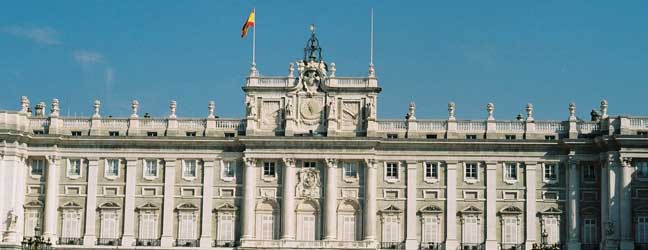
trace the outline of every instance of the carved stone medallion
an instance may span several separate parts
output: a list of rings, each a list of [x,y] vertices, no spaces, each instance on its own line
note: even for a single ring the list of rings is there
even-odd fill
[[[299,182],[297,186],[297,193],[300,197],[319,198],[320,194],[320,186],[321,186],[320,182],[319,173],[316,169],[311,168],[307,168],[299,171],[298,175],[299,179]]]

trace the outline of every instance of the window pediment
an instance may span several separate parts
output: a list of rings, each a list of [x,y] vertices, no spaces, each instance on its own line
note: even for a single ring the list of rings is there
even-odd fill
[[[474,206],[469,206],[465,208],[459,213],[464,214],[482,214],[483,212],[484,211]]]
[[[542,215],[560,215],[564,212],[563,211],[557,208],[553,207],[551,207],[541,212]]]
[[[159,210],[159,207],[151,203],[147,203],[143,205],[138,207],[138,210]]]
[[[523,210],[517,207],[513,206],[509,206],[500,210],[500,214],[504,214],[515,215],[522,214],[523,212]]]
[[[176,207],[177,210],[198,210],[198,207],[196,205],[189,203],[183,203]]]
[[[108,202],[101,204],[99,207],[99,209],[120,209],[121,207],[120,205],[114,202]]]
[[[430,213],[442,213],[443,211],[440,207],[433,205],[428,206],[424,207],[419,210],[419,213],[423,214]]]
[[[80,209],[83,207],[78,204],[74,202],[68,202],[66,203],[59,208],[63,209]]]
[[[24,205],[24,208],[42,208],[43,206],[43,205],[40,201],[34,200],[29,202]]]
[[[216,212],[223,211],[236,211],[237,209],[237,207],[230,203],[226,203],[214,209],[214,211],[218,211]]]
[[[391,206],[385,208],[382,210],[381,211],[382,214],[399,214],[403,212],[403,210],[393,205],[389,205]]]

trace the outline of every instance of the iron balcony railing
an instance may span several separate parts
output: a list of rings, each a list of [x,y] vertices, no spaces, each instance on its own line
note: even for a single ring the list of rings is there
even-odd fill
[[[238,245],[236,241],[232,240],[215,240],[213,246],[216,247],[234,247]]]
[[[444,243],[434,242],[422,242],[421,244],[420,242],[419,250],[445,250],[445,245]]]
[[[81,238],[74,238],[66,237],[62,237],[58,239],[58,243],[56,244],[63,245],[82,245],[83,243],[83,239]]]
[[[194,239],[177,239],[176,242],[176,246],[181,247],[198,247],[200,246],[199,242],[201,241]]]
[[[460,247],[461,250],[485,250],[485,246],[484,243],[462,243]]]
[[[380,248],[383,249],[404,249],[403,243],[401,242],[380,242]]]
[[[502,243],[501,246],[501,250],[525,250],[525,246],[524,244],[506,243]]]
[[[121,245],[121,239],[117,238],[100,238],[98,239],[97,240],[97,245],[115,246]]]
[[[139,239],[136,241],[136,245],[139,246],[160,246],[161,242],[160,243],[160,239]]]

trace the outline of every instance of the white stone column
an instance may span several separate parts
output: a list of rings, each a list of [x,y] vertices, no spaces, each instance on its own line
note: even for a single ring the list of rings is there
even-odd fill
[[[245,163],[244,193],[243,215],[242,218],[243,223],[241,240],[250,240],[254,238],[255,218],[255,202],[256,180],[256,159],[247,157],[244,159]]]
[[[85,212],[86,215],[85,220],[85,233],[83,241],[83,246],[94,246],[97,238],[96,235],[96,229],[95,224],[96,220],[97,200],[97,178],[98,158],[88,158],[88,169],[87,173],[88,177],[87,184],[87,188]]]
[[[580,172],[578,168],[578,162],[571,155],[568,164],[568,184],[567,207],[568,208],[567,215],[567,221],[568,225],[567,234],[567,246],[568,250],[580,250],[580,212],[579,208],[580,198]]]
[[[606,250],[611,248],[618,249],[619,231],[620,227],[619,226],[619,195],[618,191],[619,179],[619,172],[620,168],[618,163],[616,161],[616,155],[612,154],[609,154],[608,159],[608,189],[609,213],[608,220],[612,223],[612,227],[614,232],[610,235],[606,244]]]
[[[456,200],[457,196],[457,188],[456,190],[457,182],[457,161],[447,161],[446,164],[446,209],[445,213],[446,219],[446,233],[445,231],[446,239],[446,249],[455,249],[458,247],[457,236],[457,204]]]
[[[377,214],[376,204],[377,182],[377,165],[375,159],[365,159],[366,166],[365,187],[365,194],[364,225],[364,241],[376,241],[376,228]]]
[[[162,224],[161,247],[172,247],[174,239],[173,235],[174,215],[174,195],[175,178],[176,164],[176,159],[164,159],[164,190],[163,211]]]
[[[600,176],[601,176],[600,200],[601,204],[600,208],[601,210],[601,222],[600,226],[601,244],[601,249],[605,249],[606,243],[608,236],[606,230],[606,226],[609,220],[609,202],[608,198],[609,190],[608,185],[609,187],[609,179],[608,168],[609,168],[606,157],[602,159],[601,170]]]
[[[497,247],[496,228],[497,230],[497,218],[496,201],[497,199],[496,194],[497,182],[496,184],[497,176],[497,162],[487,162],[486,165],[486,227],[486,249],[496,249]]]
[[[282,233],[281,239],[286,240],[295,240],[295,192],[296,178],[295,159],[287,158],[283,160],[284,166],[283,187],[283,191],[282,195],[283,203],[281,208],[282,210],[282,217],[281,215],[283,232]]]
[[[536,226],[538,223],[536,216],[537,211],[536,204],[536,189],[537,179],[536,174],[537,162],[525,162],[526,190],[526,232],[525,249],[531,249],[533,244],[537,243],[537,239]]]
[[[326,159],[326,182],[325,205],[326,205],[324,213],[325,222],[324,229],[324,240],[335,240],[337,237],[337,186],[338,168],[338,164],[336,159]]]
[[[0,227],[0,241],[9,244],[19,244],[22,239],[24,216],[24,201],[26,185],[25,182],[27,166],[25,165],[27,156],[17,151],[12,152],[7,155],[0,151],[0,202]]]
[[[417,197],[416,198],[417,188],[417,172],[418,162],[414,161],[407,161],[407,184],[406,188],[407,192],[406,213],[406,242],[405,242],[407,250],[414,250],[418,249],[419,245],[417,238],[417,207],[416,203]]]
[[[632,165],[632,159],[628,158],[621,158],[622,167],[620,173],[621,177],[620,188],[620,199],[621,197],[620,206],[620,231],[621,235],[620,250],[634,250],[634,242],[632,233],[633,229],[633,225],[632,211],[632,199],[631,188],[632,178],[635,169]]]
[[[60,157],[52,155],[47,157],[48,162],[47,167],[46,189],[45,206],[45,213],[43,233],[44,238],[50,239],[53,244],[56,244],[57,240],[57,236],[56,232],[57,226],[58,193],[59,177],[58,171],[60,162]]]
[[[213,195],[214,169],[215,163],[214,159],[208,158],[210,159],[203,159],[203,188],[201,216],[201,227],[200,246],[206,247],[211,246],[212,242],[212,225]]]
[[[134,230],[135,216],[135,200],[137,172],[137,167],[136,169],[138,158],[126,158],[126,171],[125,176],[126,182],[124,204],[124,220],[122,242],[122,246],[133,246],[135,242],[135,234]]]

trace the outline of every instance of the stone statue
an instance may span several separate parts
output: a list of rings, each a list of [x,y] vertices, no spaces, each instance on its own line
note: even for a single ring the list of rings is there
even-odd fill
[[[367,102],[366,105],[367,118],[370,119],[375,119],[376,117],[376,107],[373,98],[368,98],[366,102]]]
[[[487,106],[488,120],[493,120],[495,119],[493,115],[494,108],[495,108],[493,103],[488,103]]]
[[[178,117],[176,115],[177,102],[174,100],[173,99],[170,103],[170,114],[169,118],[174,118]]]
[[[528,103],[526,107],[527,116],[527,120],[529,121],[533,121],[534,120],[533,117],[533,112],[534,106],[532,105],[534,104]]]
[[[335,120],[337,116],[336,113],[337,113],[336,106],[336,102],[334,97],[329,103],[329,108],[328,119],[331,120]]]
[[[608,101],[605,99],[604,98],[601,102],[601,107],[600,105],[601,113],[601,118],[604,119],[608,117],[607,111],[608,107]]]
[[[449,102],[448,104],[448,108],[449,116],[448,120],[453,120],[457,119],[455,117],[455,103],[453,102]]]
[[[21,108],[20,113],[28,113],[28,111],[30,103],[29,99],[25,96],[22,96],[21,99]]]
[[[598,122],[599,122],[601,117],[599,113],[594,109],[593,108],[590,114],[591,116],[591,121]]]
[[[330,77],[335,77],[336,69],[336,65],[333,61],[330,65]]]
[[[94,113],[92,117],[95,118],[99,118],[101,117],[99,113],[100,107],[101,104],[99,100],[95,100],[93,104],[94,109]]]
[[[44,117],[44,112],[45,106],[46,106],[44,102],[38,102],[40,103],[36,104],[35,109],[36,113],[35,114],[36,117]]]
[[[412,100],[412,102],[410,102],[407,114],[406,115],[406,119],[410,120],[414,120],[416,119],[415,114],[415,104]]]
[[[246,106],[248,117],[252,118],[256,118],[257,114],[256,113],[256,109],[255,98],[253,97],[251,97],[247,103]]]
[[[286,108],[285,106],[286,117],[292,117],[293,115],[293,113],[294,107],[292,102],[292,98],[288,98],[286,101]]]
[[[137,118],[138,116],[138,110],[139,102],[137,100],[133,100],[132,103],[131,108],[132,106],[132,111],[131,118]]]
[[[215,118],[214,112],[215,108],[215,102],[213,101],[209,101],[208,106],[208,118]]]
[[[57,98],[53,98],[55,99],[52,99],[51,110],[50,116],[53,117],[59,117],[60,113],[59,100]]]
[[[375,69],[373,64],[370,64],[369,67],[369,77],[371,78],[375,78]]]
[[[576,115],[575,117],[576,105],[574,102],[570,102],[569,105],[569,120],[577,120]]]
[[[17,223],[18,217],[14,212],[13,209],[11,210],[9,210],[6,220],[7,230],[5,231],[15,231]]]
[[[298,73],[300,76],[304,73],[305,67],[305,65],[303,61],[299,61],[297,62],[298,68]]]
[[[288,77],[293,78],[294,76],[294,65],[293,63],[289,63],[289,72]]]

